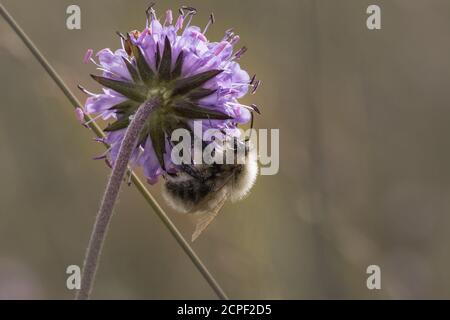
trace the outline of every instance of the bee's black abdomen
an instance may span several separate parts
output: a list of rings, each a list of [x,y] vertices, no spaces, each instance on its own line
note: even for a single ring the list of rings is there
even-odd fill
[[[166,185],[167,191],[174,197],[178,198],[184,202],[188,202],[193,204],[197,204],[211,191],[211,187],[208,184],[193,178],[182,181],[175,181],[167,180]]]

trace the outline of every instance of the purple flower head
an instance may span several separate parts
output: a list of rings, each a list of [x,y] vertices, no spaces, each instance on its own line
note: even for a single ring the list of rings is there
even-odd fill
[[[240,38],[229,29],[221,41],[211,43],[206,37],[207,30],[214,21],[213,14],[204,30],[190,24],[196,10],[183,6],[177,19],[173,18],[172,11],[168,10],[162,24],[157,18],[153,8],[147,9],[147,26],[142,32],[136,31],[129,32],[126,36],[121,34],[122,48],[115,51],[108,49],[101,49],[96,55],[98,62],[91,58],[92,51],[88,51],[84,60],[92,60],[102,72],[102,76],[91,76],[104,87],[102,94],[95,94],[85,91],[89,94],[83,110],[85,114],[95,114],[94,119],[99,118],[112,121],[104,130],[108,134],[105,140],[110,146],[108,154],[114,163],[127,127],[138,108],[147,100],[158,95],[163,103],[152,111],[142,132],[130,164],[143,166],[145,175],[150,183],[155,183],[160,175],[165,172],[176,172],[177,168],[170,160],[171,151],[170,136],[175,129],[184,128],[191,131],[194,120],[203,120],[204,127],[220,129],[236,129],[238,124],[247,123],[251,118],[253,107],[240,104],[237,100],[244,96],[250,88],[258,85],[237,62],[247,48],[233,49]]]

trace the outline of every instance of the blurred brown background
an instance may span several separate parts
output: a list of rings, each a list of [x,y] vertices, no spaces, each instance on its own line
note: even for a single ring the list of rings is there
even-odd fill
[[[264,81],[256,96],[247,96],[243,101],[260,105],[264,115],[257,118],[257,128],[280,128],[280,171],[277,176],[260,176],[250,197],[240,203],[227,205],[217,220],[193,246],[232,298],[296,299],[301,298],[450,298],[450,235],[448,231],[450,224],[450,153],[448,149],[450,106],[450,3],[446,0],[394,0],[386,1],[344,0],[220,1],[192,0],[188,2],[158,1],[159,13],[188,4],[199,9],[194,24],[204,26],[211,11],[215,12],[217,22],[208,33],[211,39],[220,39],[225,29],[234,27],[250,50],[241,61],[244,68]],[[104,164],[90,159],[104,150],[92,141],[93,134],[78,123],[67,100],[4,21],[0,20],[0,298],[54,298],[71,299],[74,295],[65,287],[67,265],[81,263],[108,172]],[[136,298],[141,299],[216,298],[212,291],[134,187],[124,187],[109,233],[94,292],[94,298]],[[75,87],[79,82],[91,90],[99,90],[89,76],[96,67],[81,63],[86,49],[118,48],[120,44],[115,32],[144,28],[146,1],[104,0],[100,1],[2,0],[4,4],[81,100],[85,98]],[[382,10],[382,30],[369,32],[366,27],[366,9],[369,4],[379,4]],[[66,7],[77,3],[82,9],[82,29],[71,31],[65,27]],[[382,291],[366,289],[366,267],[372,264],[380,265],[382,273]],[[187,217],[168,211],[184,235],[190,237],[194,226]],[[161,198],[157,186],[149,188],[156,197]]]

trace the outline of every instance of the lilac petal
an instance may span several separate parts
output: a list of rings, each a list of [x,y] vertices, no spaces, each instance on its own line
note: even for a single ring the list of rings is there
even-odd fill
[[[129,80],[131,80],[131,78],[127,68],[122,58],[127,56],[125,51],[123,49],[119,49],[114,53],[109,49],[103,49],[96,54],[98,58],[101,66],[106,70],[111,73],[105,76],[109,76],[113,75],[115,78],[117,77]]]
[[[157,19],[153,19],[150,25],[151,34],[156,35],[160,35],[163,30],[163,28],[161,24]]]
[[[243,107],[235,107],[233,111],[234,111],[234,116],[233,120],[239,123],[244,124],[250,121],[251,119],[251,112],[247,109]]]
[[[148,137],[144,145],[144,152],[142,156],[141,156],[139,160],[139,164],[143,167],[144,175],[149,179],[153,179],[157,178],[160,173],[161,175],[160,169],[160,165],[152,145],[151,139],[149,138]]]
[[[85,54],[84,58],[83,59],[83,63],[86,64],[88,63],[91,58],[93,54],[93,50],[92,49],[88,49]]]
[[[104,89],[104,94],[100,94],[93,96],[88,97],[85,104],[84,110],[87,114],[96,113],[104,113],[102,117],[105,121],[106,120],[115,114],[114,110],[108,110],[113,106],[122,102],[126,100],[126,98],[113,91],[108,89]]]
[[[126,131],[127,130],[123,129],[122,130],[118,130],[113,132],[108,132],[105,141],[107,143],[110,145],[110,152],[112,163],[114,163],[117,157],[119,150],[121,142],[123,139]]]

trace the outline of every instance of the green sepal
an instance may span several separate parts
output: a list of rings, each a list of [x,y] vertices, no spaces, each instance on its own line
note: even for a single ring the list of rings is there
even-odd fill
[[[145,86],[137,84],[130,82],[126,82],[112,79],[100,76],[92,75],[91,73],[91,77],[96,81],[105,87],[109,88],[125,96],[126,97],[136,101],[143,102],[146,100],[146,92],[149,90]]]
[[[213,78],[224,71],[222,70],[210,70],[195,75],[187,78],[179,79],[174,81],[174,88],[173,95],[183,95],[201,86],[205,83]]]
[[[158,71],[160,79],[165,80],[170,80],[170,76],[172,60],[172,50],[170,42],[167,36],[165,38],[164,49],[163,53],[159,67],[159,71]]]
[[[171,79],[175,79],[181,76],[182,68],[184,60],[184,51],[182,50],[179,54],[176,60],[174,68],[171,75]]]
[[[123,113],[132,112],[138,109],[138,108],[140,104],[139,103],[132,100],[126,100],[109,108],[109,110],[115,110],[119,113]]]
[[[145,58],[140,49],[136,45],[132,45],[132,51],[134,56],[136,60],[137,69],[138,69],[140,77],[145,84],[150,85],[153,80],[155,76],[154,72],[148,64]]]
[[[201,88],[197,88],[188,93],[186,97],[192,101],[194,101],[207,97],[211,95],[217,91],[216,89],[209,89]]]
[[[159,68],[160,63],[161,59],[160,51],[159,46],[159,45],[157,42],[155,56],[155,60],[156,70],[160,69]]]
[[[123,60],[133,81],[136,82],[141,82],[141,79],[137,70],[125,57],[122,57]]]
[[[106,132],[110,132],[119,130],[127,128],[130,123],[129,115],[125,115],[116,121],[108,125],[104,130]]]
[[[171,110],[177,115],[189,119],[203,119],[226,120],[234,118],[222,112],[205,108],[190,102],[184,102],[177,104],[174,108],[173,106]]]

